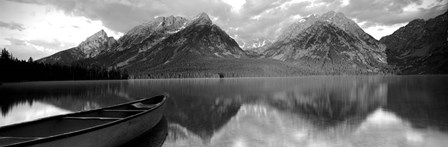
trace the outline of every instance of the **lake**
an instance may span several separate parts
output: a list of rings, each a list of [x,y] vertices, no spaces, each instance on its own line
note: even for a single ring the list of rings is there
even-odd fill
[[[61,114],[104,107],[147,97],[164,94],[168,96],[164,121],[159,124],[158,131],[169,133],[163,146],[171,147],[196,146],[231,146],[235,147],[268,146],[339,146],[343,147],[350,146],[446,146],[448,142],[448,76],[311,76],[296,78],[246,78],[224,79],[184,79],[150,80],[94,81],[42,82],[8,83],[0,86],[0,126]],[[149,146],[143,134],[142,139],[132,142],[144,146]],[[150,131],[148,136],[155,136]]]

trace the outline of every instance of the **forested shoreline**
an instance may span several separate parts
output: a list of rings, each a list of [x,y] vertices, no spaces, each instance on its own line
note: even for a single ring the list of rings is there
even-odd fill
[[[127,79],[128,75],[127,73],[117,69],[110,69],[98,66],[92,65],[84,65],[81,63],[74,63],[69,66],[65,65],[53,64],[48,64],[36,62],[30,57],[27,61],[17,59],[9,52],[5,49],[1,50],[0,65],[1,70],[0,75],[0,82],[14,82],[37,81],[53,81],[76,80],[96,80],[119,79]]]

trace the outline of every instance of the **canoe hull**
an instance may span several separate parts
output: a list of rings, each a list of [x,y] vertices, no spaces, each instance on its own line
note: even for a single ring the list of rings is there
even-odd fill
[[[110,147],[123,145],[128,142],[151,129],[161,121],[164,113],[166,96],[157,96],[151,98],[138,100],[136,101],[104,108],[44,118],[37,120],[12,125],[3,127],[0,127],[0,146],[22,146],[45,147],[58,147],[62,146],[67,147]]]
[[[121,122],[108,127],[85,133],[60,139],[41,143],[30,146],[34,147],[59,147],[63,146],[66,147],[103,147],[109,147],[118,146],[123,144],[142,134],[152,128],[161,120],[165,106],[163,103],[159,108],[153,110],[145,113],[140,116],[132,118],[126,121]]]

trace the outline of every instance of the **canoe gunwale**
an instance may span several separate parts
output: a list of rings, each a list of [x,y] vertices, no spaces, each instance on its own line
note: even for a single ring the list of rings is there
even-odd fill
[[[32,138],[37,138],[32,140],[10,144],[9,144],[4,147],[21,146],[25,146],[30,145],[47,142],[55,140],[69,137],[89,132],[98,130],[104,128],[135,118],[153,111],[159,108],[164,104],[166,100],[166,96],[161,95],[159,96],[155,96],[125,103],[114,105],[102,108],[85,111],[82,111],[66,114],[52,116],[25,122],[0,127],[0,131],[4,129],[10,128],[19,127],[23,125],[31,125],[34,123],[47,120],[56,119],[71,119],[70,116],[74,115],[93,112],[100,111],[107,109],[111,109],[111,108],[123,106],[141,102],[154,98],[159,97],[163,97],[159,103],[154,104],[154,107],[149,108],[145,110],[145,109],[138,110],[139,112],[135,114],[126,117],[102,124],[89,127],[82,129],[64,133],[59,134],[45,137],[29,137]],[[5,137],[15,137],[13,136],[0,136],[0,138]]]
[[[127,118],[128,117],[122,118],[106,117],[62,117],[65,119],[72,119],[87,120],[118,120]],[[136,115],[135,113],[134,115]],[[132,116],[131,114],[130,116]]]

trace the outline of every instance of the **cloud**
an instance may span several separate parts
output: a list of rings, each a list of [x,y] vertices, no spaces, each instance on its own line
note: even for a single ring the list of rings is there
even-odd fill
[[[375,38],[381,37],[383,32],[389,32],[397,28],[396,26],[404,24],[414,19],[419,18],[428,19],[441,14],[447,10],[447,1],[439,0],[327,0],[245,0],[240,1],[228,0],[152,0],[148,1],[132,0],[62,0],[11,0],[17,2],[30,4],[47,5],[63,11],[67,15],[85,17],[89,20],[96,21],[101,21],[102,25],[114,31],[124,33],[133,27],[140,24],[151,20],[157,16],[163,16],[176,15],[191,18],[201,12],[206,12],[214,19],[214,23],[218,25],[232,36],[235,36],[238,42],[245,42],[261,38],[274,39],[281,33],[281,29],[286,27],[298,19],[313,14],[321,14],[331,10],[342,12],[348,17],[356,20],[356,22],[360,23],[362,28],[375,35]]]
[[[295,9],[301,9],[313,3],[307,2],[297,4],[289,0],[268,0],[262,1],[248,0],[244,3],[232,4],[231,2],[219,0],[191,0],[187,1],[181,0],[155,0],[149,1],[119,0],[85,0],[81,1],[69,0],[64,1],[56,0],[13,0],[19,2],[32,3],[42,5],[51,5],[63,11],[67,14],[86,17],[93,20],[101,20],[104,25],[112,30],[124,33],[133,27],[142,23],[150,20],[157,16],[163,16],[176,15],[191,18],[201,12],[205,12],[218,19],[214,22],[217,24],[231,35],[239,35],[241,39],[250,39],[267,35],[267,38],[274,38],[279,34],[271,35],[279,27],[290,24],[291,20],[289,18],[297,13],[303,11],[292,11]],[[240,27],[239,30],[231,31],[230,27]],[[251,20],[250,17],[260,16],[258,20]],[[239,11],[235,12],[235,6]],[[322,7],[316,7],[317,10]],[[306,13],[312,13],[307,11]]]
[[[401,27],[405,26],[408,23],[400,23],[402,24],[386,25],[377,25],[369,27],[363,30],[366,32],[376,39],[378,40],[382,38],[384,36],[392,34],[393,32]]]
[[[232,6],[232,11],[238,13],[239,11],[246,2],[246,0],[224,0],[222,1]]]
[[[37,46],[42,47],[48,49],[58,50],[59,48],[63,48],[67,49],[70,48],[70,47],[64,44],[60,41],[56,40],[49,41],[43,40],[30,40],[26,42],[34,46]]]
[[[13,22],[8,23],[6,22],[0,21],[0,27],[6,28],[8,29],[21,31],[25,30],[25,29],[22,24],[15,23]]]
[[[26,41],[13,38],[5,38],[5,40],[9,41],[11,45],[15,45],[18,46],[22,45],[26,45]]]
[[[61,48],[69,49],[72,45],[68,45],[58,40],[46,41],[48,40],[25,40],[14,38],[5,38],[5,40],[9,42],[9,45],[5,45],[4,48],[6,48],[11,51],[14,55],[14,57],[21,59],[27,59],[30,57],[36,58],[37,59],[48,55],[56,52]]]
[[[431,0],[426,1],[420,0],[397,0],[393,1],[383,0],[374,1],[370,0],[351,0],[350,4],[340,9],[346,16],[356,19],[360,22],[367,22],[362,28],[366,28],[378,25],[385,25],[389,26],[408,22],[414,19],[420,18],[425,19],[429,19],[441,14],[447,10],[447,2],[441,1],[432,1],[432,3],[428,4]]]
[[[2,46],[2,48],[5,48],[12,53],[13,56],[19,59],[24,60],[29,59],[27,58],[31,57],[35,59],[38,59],[49,55],[55,53],[55,51],[53,50],[46,49],[38,46],[34,46],[26,42],[27,41],[11,38],[5,39],[11,43],[12,44]]]
[[[206,12],[211,15],[215,15],[230,12],[231,8],[230,5],[219,0],[191,0],[187,1],[181,0],[154,0],[148,1],[126,0],[65,0],[64,1],[58,0],[13,0],[11,1],[19,2],[32,3],[42,5],[51,5],[63,11],[69,15],[83,16],[93,20],[101,20],[105,26],[115,31],[124,32],[128,31],[133,27],[142,23],[150,20],[157,16],[177,15],[187,17],[191,17],[202,12]]]

